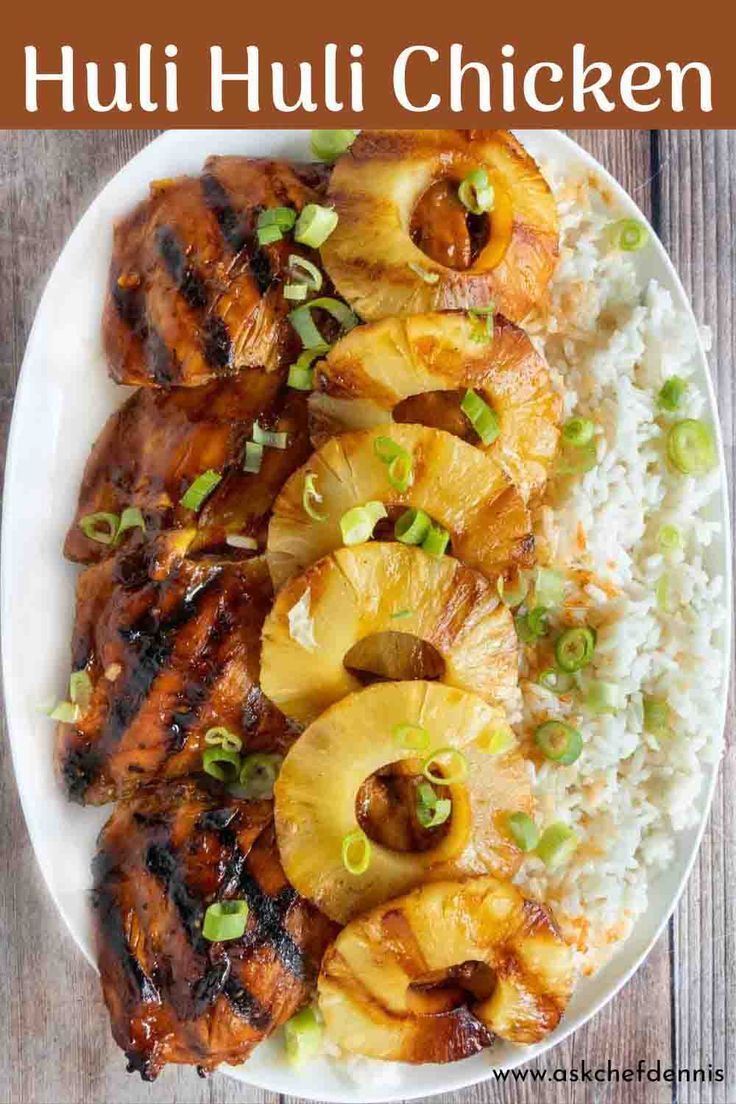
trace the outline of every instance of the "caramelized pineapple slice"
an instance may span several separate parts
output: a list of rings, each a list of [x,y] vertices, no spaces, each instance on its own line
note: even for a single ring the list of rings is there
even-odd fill
[[[518,671],[517,641],[511,613],[498,601],[496,590],[483,576],[448,557],[436,558],[416,548],[393,543],[374,543],[340,549],[319,561],[283,586],[263,626],[260,685],[268,698],[289,717],[305,724],[314,720],[325,708],[360,687],[359,681],[343,664],[347,654],[361,639],[397,631],[433,645],[444,663],[443,683],[478,694],[488,701],[502,703],[515,694]]]
[[[562,408],[561,400],[553,387],[547,365],[524,332],[498,314],[493,321],[492,338],[484,319],[473,319],[463,312],[437,312],[389,319],[356,328],[336,343],[317,369],[317,388],[310,397],[310,418],[313,440],[319,442],[327,435],[364,428],[391,425],[392,420],[421,422],[459,433],[496,461],[525,498],[544,487],[548,468],[556,452]],[[459,401],[467,388],[476,391],[492,409],[498,422],[498,437],[484,445],[460,410]]]
[[[558,222],[554,198],[535,161],[508,131],[400,130],[392,131],[363,131],[334,168],[328,191],[339,217],[338,225],[322,247],[322,261],[338,290],[365,320],[438,309],[468,308],[493,304],[505,316],[519,322],[542,299],[558,257]],[[457,197],[457,187],[474,170],[484,170],[494,191],[491,214],[468,217]]]
[[[558,1025],[572,992],[575,979],[573,952],[560,935],[550,911],[537,901],[525,899],[514,885],[490,876],[429,884],[375,909],[347,925],[324,956],[318,984],[319,1004],[330,1040],[350,1052],[380,1059],[417,1063],[453,1061],[472,1055],[498,1037],[516,1044],[535,1044]]]
[[[509,837],[505,819],[510,811],[533,812],[529,767],[516,749],[504,711],[471,694],[435,683],[416,681],[377,684],[350,695],[327,710],[303,733],[287,755],[275,787],[275,814],[280,856],[291,884],[331,918],[343,923],[360,912],[429,880],[490,872],[508,878],[518,870],[521,853]],[[373,840],[368,869],[361,875],[349,873],[342,861],[343,840],[358,829],[357,802],[359,791],[365,780],[386,766],[405,762],[421,774],[421,764],[439,748],[457,749],[462,759],[440,758],[437,773],[446,773],[452,809],[448,827],[430,849],[410,852],[394,850]],[[423,729],[426,748],[404,747],[396,726],[414,725],[413,734]],[[511,737],[510,749],[493,754],[496,745]],[[453,784],[452,776],[460,778],[463,761],[466,776]]]
[[[389,508],[421,508],[451,534],[451,554],[492,579],[510,568],[529,566],[533,561],[534,542],[531,521],[523,499],[494,461],[450,433],[415,425],[398,425],[346,434],[329,440],[286,482],[274,506],[268,534],[267,557],[275,586],[344,543],[340,522],[347,510],[376,499]],[[411,484],[402,492],[390,483],[388,465],[376,451],[388,440],[407,454],[411,461]],[[308,480],[320,497],[312,506],[322,520],[309,516],[303,502]]]

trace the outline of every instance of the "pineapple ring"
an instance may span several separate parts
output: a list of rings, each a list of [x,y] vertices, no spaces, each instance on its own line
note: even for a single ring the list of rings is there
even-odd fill
[[[498,419],[500,434],[489,446],[479,441],[477,446],[494,459],[526,498],[543,487],[558,444],[562,404],[551,383],[549,369],[524,332],[501,316],[496,316],[492,341],[477,341],[477,321],[460,312],[437,312],[384,320],[356,328],[336,343],[317,369],[317,388],[309,399],[311,419],[320,436],[392,423],[392,410],[405,399],[428,392],[466,388],[476,390],[492,408]]]
[[[521,853],[504,830],[504,816],[510,811],[532,812],[531,782],[527,764],[516,748],[495,756],[482,749],[494,731],[509,730],[504,711],[471,694],[435,683],[415,681],[376,684],[348,696],[324,712],[302,735],[288,752],[275,787],[275,821],[281,861],[292,885],[332,919],[344,923],[357,914],[429,880],[490,872],[511,878],[520,865]],[[467,781],[448,784],[453,807],[447,834],[430,850],[414,852],[394,851],[372,840],[369,866],[363,875],[350,874],[342,862],[342,840],[357,829],[356,800],[361,785],[372,773],[395,762],[417,759],[418,751],[403,748],[394,735],[395,726],[405,723],[422,726],[430,735],[430,750],[447,746],[462,751],[467,763]]]
[[[517,694],[518,664],[517,638],[511,614],[497,599],[496,588],[479,574],[449,557],[435,558],[414,547],[378,542],[340,549],[322,559],[284,585],[263,625],[260,686],[267,697],[287,716],[307,725],[325,709],[362,685],[344,666],[344,657],[357,642],[376,634],[399,631],[431,644],[445,661],[444,684],[475,693],[492,702],[505,702]],[[393,619],[398,611],[402,620]]]
[[[344,545],[339,519],[351,508],[376,499],[388,506],[421,508],[450,533],[453,555],[493,580],[511,567],[524,568],[533,564],[534,540],[530,516],[520,493],[512,486],[499,466],[477,449],[448,432],[416,425],[394,425],[388,433],[384,427],[342,435],[327,441],[285,484],[275,502],[268,532],[267,557],[275,587],[326,554]],[[387,464],[376,455],[375,440],[387,435],[412,457],[412,484],[402,493],[389,482]],[[324,520],[318,521],[308,516],[303,505],[306,476],[314,475],[314,487],[321,497],[315,507]]]
[[[396,131],[363,131],[334,167],[328,192],[340,219],[336,228],[321,248],[323,262],[335,286],[364,320],[375,320],[392,315],[450,308],[470,308],[494,303],[503,315],[519,322],[542,298],[558,257],[558,221],[554,198],[535,161],[509,132],[501,130],[481,131],[440,130]],[[490,216],[490,239],[469,269],[458,271],[429,258],[411,241],[411,217],[418,200],[436,180],[451,178],[457,185],[475,169],[485,169],[495,192],[495,204]],[[418,266],[430,283],[409,266]]]
[[[576,982],[573,950],[561,937],[550,911],[538,901],[525,898],[514,885],[488,876],[457,882],[446,881],[424,886],[349,923],[325,953],[318,982],[319,1005],[330,1040],[348,1051],[379,1059],[417,1063],[454,1061],[475,1053],[497,1036],[515,1044],[537,1043],[559,1024]],[[456,978],[471,962],[485,965],[491,996],[479,993],[465,1005],[422,1014],[412,1002],[412,985],[433,972],[437,978],[456,968]]]

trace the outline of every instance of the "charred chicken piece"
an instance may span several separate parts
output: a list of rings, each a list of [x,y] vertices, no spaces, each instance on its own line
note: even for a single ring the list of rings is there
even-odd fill
[[[241,1063],[257,1043],[276,1029],[308,999],[326,946],[336,929],[288,885],[279,862],[267,802],[244,802],[212,793],[192,782],[166,784],[118,805],[101,833],[94,868],[93,904],[99,970],[114,1037],[128,1058],[129,1070],[138,1070],[145,1081],[154,1079],[166,1063],[194,1064],[208,1072],[222,1062]],[[225,900],[246,901],[249,910],[244,936],[224,942],[209,942],[203,935],[203,919],[209,904]]]
[[[82,482],[75,519],[67,534],[64,551],[68,559],[84,563],[97,562],[116,550],[114,545],[102,543],[86,535],[79,522],[96,513],[121,514],[126,507],[139,507],[148,533],[198,525],[191,552],[226,548],[227,535],[249,536],[264,545],[271,505],[287,477],[305,460],[309,452],[305,396],[283,386],[283,374],[251,369],[237,377],[190,389],[178,388],[168,392],[142,388],[108,419],[90,454]],[[256,421],[264,428],[276,428],[289,434],[286,449],[265,448],[259,473],[246,473],[243,469],[244,451]],[[223,476],[198,515],[182,505],[181,498],[197,477],[210,468]],[[130,542],[130,531],[123,539]]]
[[[72,653],[72,669],[87,671],[92,686],[89,704],[76,724],[60,724],[57,731],[57,766],[69,798],[84,803],[99,804],[120,797],[144,784],[201,772],[205,733],[210,727],[223,726],[241,738],[247,751],[284,751],[296,733],[280,712],[264,697],[259,686],[260,629],[271,602],[271,586],[263,560],[224,562],[213,558],[181,559],[165,544],[168,561],[161,566],[161,537],[86,570],[79,576]]]
[[[103,338],[110,374],[116,382],[157,387],[195,386],[250,366],[277,367],[299,351],[299,342],[286,317],[291,306],[281,292],[291,254],[298,253],[319,264],[318,255],[285,236],[275,243],[258,245],[257,217],[265,208],[288,207],[298,213],[307,203],[319,202],[323,180],[311,167],[302,168],[281,162],[228,156],[208,158],[201,176],[153,182],[149,196],[116,225],[107,297],[103,320]]]

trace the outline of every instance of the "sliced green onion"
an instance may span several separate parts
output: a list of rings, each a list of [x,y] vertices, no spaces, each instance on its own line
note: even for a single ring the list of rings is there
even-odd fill
[[[312,130],[310,143],[312,154],[316,159],[331,163],[348,150],[357,136],[357,130],[342,129],[340,130]]]
[[[316,249],[320,248],[332,233],[338,224],[338,214],[333,208],[321,206],[317,204],[307,204],[302,210],[296,223],[294,234],[295,241]]]
[[[204,750],[202,758],[204,772],[222,782],[234,782],[238,777],[241,765],[240,755],[232,749],[228,750],[220,746],[213,746]]]
[[[536,571],[534,587],[534,594],[535,608],[539,606],[547,608],[562,606],[564,600],[564,578],[560,573],[550,569],[539,567]]]
[[[613,225],[611,229],[615,244],[624,251],[638,251],[646,245],[649,237],[648,229],[640,221],[633,219],[622,219]]]
[[[293,208],[282,206],[271,208],[267,208],[259,212],[257,220],[257,228],[261,228],[269,226],[276,226],[282,231],[287,232],[293,228],[296,222],[297,218],[296,212]]]
[[[575,832],[567,825],[562,822],[556,822],[544,830],[535,851],[537,855],[550,870],[556,869],[570,858],[579,845],[579,840]]]
[[[658,542],[660,547],[666,551],[673,551],[682,547],[682,536],[678,527],[668,524],[661,527],[658,534]]]
[[[262,464],[264,451],[263,446],[252,441],[248,441],[245,446],[245,451],[243,465],[243,470],[248,473],[256,474],[260,471]]]
[[[62,723],[71,724],[76,723],[81,717],[81,710],[79,706],[71,702],[66,701],[58,703],[56,707],[49,713],[49,717],[54,720]]]
[[[528,578],[521,572],[517,572],[515,581],[513,582],[504,578],[504,576],[499,576],[496,583],[497,592],[502,603],[509,608],[514,608],[519,606],[527,596],[529,587]]]
[[[371,845],[370,841],[363,831],[359,829],[346,835],[342,842],[342,862],[347,871],[354,876],[362,875],[367,871],[371,860]]]
[[[261,227],[257,229],[257,238],[259,246],[262,246],[275,243],[283,239],[283,234],[280,228],[276,224],[272,224]]]
[[[258,421],[254,422],[252,430],[253,442],[259,445],[284,450],[288,447],[288,433],[284,431],[277,431],[267,430],[261,427]]]
[[[401,514],[395,523],[394,530],[395,538],[402,543],[410,545],[421,545],[429,533],[432,523],[430,516],[420,509],[410,508]]]
[[[517,743],[514,733],[509,724],[498,724],[487,729],[474,741],[474,745],[482,752],[493,756],[500,755],[511,749]]]
[[[669,735],[671,730],[671,716],[668,704],[664,699],[648,696],[643,696],[643,715],[645,731],[653,735],[661,737]]]
[[[425,268],[420,264],[413,262],[409,262],[408,268],[424,282],[429,285],[437,284],[439,280],[439,273],[430,271]]]
[[[119,542],[124,532],[134,528],[140,528],[144,533],[146,530],[146,525],[145,520],[141,511],[138,507],[126,507],[122,512],[115,540]]]
[[[323,275],[319,268],[312,262],[306,258],[296,254],[291,254],[288,259],[288,264],[289,268],[296,279],[310,290],[317,292],[321,289],[323,282]]]
[[[306,300],[309,289],[305,283],[288,283],[283,286],[283,294],[285,299],[292,301],[301,301]]]
[[[202,934],[205,939],[211,942],[221,942],[240,938],[245,934],[249,913],[249,906],[247,901],[234,899],[211,904],[205,912],[202,929]]]
[[[526,813],[516,812],[507,815],[507,823],[510,834],[521,851],[528,852],[535,849],[539,841],[539,831],[533,820]]]
[[[680,377],[676,376],[672,376],[665,381],[660,390],[658,396],[658,404],[661,409],[670,412],[674,412],[681,406],[688,387],[687,381]]]
[[[309,350],[326,345],[325,341],[314,321],[310,312],[314,309],[323,309],[337,321],[343,332],[348,332],[358,324],[358,318],[345,304],[336,299],[329,297],[321,297],[291,311],[288,318],[302,341],[304,348]]]
[[[563,631],[555,642],[554,648],[557,665],[564,672],[571,673],[583,669],[591,662],[595,650],[596,636],[595,631],[587,627],[575,627]]]
[[[394,740],[404,749],[409,750],[424,751],[428,750],[430,742],[430,733],[424,728],[415,724],[404,723],[394,726],[393,733]]]
[[[225,542],[228,546],[239,549],[250,551],[258,551],[258,541],[252,537],[240,534],[234,534],[228,533],[225,537]]]
[[[572,676],[559,671],[553,668],[549,668],[544,670],[539,674],[538,683],[546,689],[555,694],[563,694],[567,693],[572,689],[574,682]]]
[[[92,694],[92,683],[89,674],[84,670],[74,671],[70,676],[69,685],[69,694],[71,703],[78,706],[82,715],[88,710],[91,702]]]
[[[500,428],[498,418],[490,406],[473,390],[467,390],[460,405],[461,410],[469,420],[484,444],[489,445],[499,436]]]
[[[467,776],[468,766],[466,758],[462,752],[452,747],[445,747],[436,750],[424,762],[422,766],[422,773],[431,783],[449,785],[456,784],[465,780]],[[448,760],[447,768],[448,774],[437,773],[433,768],[442,766],[441,759]]]
[[[405,493],[413,481],[413,463],[411,455],[402,447],[390,438],[385,436],[378,436],[374,442],[374,452],[381,461],[386,464],[388,469],[387,474],[390,484],[401,493]]]
[[[117,514],[102,512],[98,512],[81,517],[79,526],[87,538],[104,545],[110,545],[115,541],[118,531],[120,518]]]
[[[242,750],[243,742],[240,737],[223,726],[216,726],[209,729],[205,732],[204,741],[209,746],[216,747],[218,746],[227,751],[238,752]]]
[[[587,445],[593,440],[595,433],[595,423],[589,419],[578,417],[572,417],[564,425],[562,429],[562,438],[565,443],[573,447],[578,448]]]
[[[676,422],[670,429],[667,436],[667,453],[672,466],[681,473],[687,475],[704,474],[714,466],[716,461],[715,444],[711,430],[704,422],[694,419],[687,419]]]
[[[284,1039],[287,1059],[292,1066],[299,1066],[311,1059],[320,1053],[322,1046],[323,1028],[313,1008],[307,1007],[302,1009],[288,1020],[284,1026]]]
[[[446,822],[451,815],[452,805],[450,799],[439,799],[430,783],[422,783],[417,788],[416,799],[416,810],[417,818],[421,826],[426,829],[436,827]]]
[[[311,472],[305,474],[302,498],[302,505],[305,512],[309,517],[318,522],[324,521],[326,517],[325,513],[320,513],[316,508],[316,503],[321,503],[323,499],[322,495],[316,490],[316,482],[317,476]]]
[[[585,696],[585,703],[590,712],[597,715],[609,714],[616,715],[624,705],[624,696],[620,687],[616,684],[601,680],[591,680],[587,686]]]
[[[535,742],[547,759],[563,765],[570,765],[578,759],[582,751],[583,744],[581,735],[579,731],[563,722],[555,720],[549,720],[537,728],[534,735]]]
[[[221,481],[222,475],[214,470],[209,469],[196,478],[190,485],[181,499],[181,505],[196,512],[200,510],[207,498]]]
[[[311,391],[314,386],[314,371],[313,362],[330,350],[328,345],[322,344],[309,349],[305,349],[299,356],[297,360],[289,369],[287,384],[294,389],[305,391]]]
[[[450,540],[450,534],[442,527],[432,522],[429,531],[421,543],[421,548],[428,554],[438,558],[444,555]]]
[[[273,795],[273,788],[283,761],[283,757],[277,754],[259,753],[251,753],[243,758],[238,780],[244,797],[251,800],[264,799],[270,799]]]
[[[494,337],[494,324],[495,304],[493,303],[485,307],[474,307],[467,310],[468,318],[476,323],[473,328],[471,335],[472,340],[479,343],[488,343],[492,341]]]
[[[478,215],[489,212],[493,209],[495,196],[493,187],[490,183],[487,171],[481,168],[471,171],[463,180],[458,188],[458,197],[463,205],[471,214]]]
[[[404,609],[397,611],[391,615],[391,620],[402,620],[410,618],[414,615],[415,611],[411,609]]]
[[[518,637],[524,643],[533,643],[549,632],[548,612],[543,606],[536,606],[535,608],[515,617],[515,624]]]
[[[666,572],[658,579],[655,589],[655,597],[657,608],[664,613],[669,613],[673,612],[671,600],[671,596],[670,577]]]
[[[596,442],[592,439],[587,445],[566,447],[558,459],[556,465],[556,473],[561,476],[580,475],[592,470],[598,463]]]
[[[370,501],[364,505],[355,507],[347,511],[340,519],[340,526],[344,544],[348,546],[362,543],[371,539],[375,526],[379,520],[386,517],[387,513],[383,504],[377,501]]]

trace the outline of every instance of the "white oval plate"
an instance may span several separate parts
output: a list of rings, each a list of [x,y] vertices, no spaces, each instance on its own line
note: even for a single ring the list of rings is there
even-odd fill
[[[62,559],[61,548],[89,448],[109,413],[122,402],[126,392],[107,380],[100,338],[100,318],[109,262],[112,222],[146,194],[149,180],[199,170],[207,154],[231,152],[308,159],[308,131],[175,131],[163,135],[134,157],[100,193],[71,235],[50,277],[30,335],[16,397],[7,459],[2,545],[2,649],[7,713],[17,783],[33,847],[49,890],[81,951],[93,962],[89,903],[90,861],[106,811],[67,804],[52,771],[52,726],[38,708],[57,696],[67,677],[76,569]],[[649,907],[632,936],[597,976],[581,983],[560,1028],[540,1046],[521,1049],[506,1045],[451,1066],[389,1067],[392,1076],[382,1085],[374,1068],[360,1087],[331,1062],[321,1060],[296,1073],[285,1064],[279,1042],[264,1043],[244,1066],[228,1071],[236,1078],[267,1090],[325,1101],[390,1101],[458,1090],[488,1077],[491,1065],[516,1066],[550,1048],[596,1013],[620,988],[644,958],[672,912],[691,868],[707,817],[716,776],[714,767],[707,769],[699,826],[678,836],[676,860],[651,887]],[[582,167],[603,176],[625,215],[643,218],[630,197],[587,153],[558,131],[526,131],[519,136],[537,158],[571,170]],[[641,255],[642,278],[654,277],[672,292],[676,306],[692,314],[681,284],[659,241]],[[726,600],[730,609],[729,529],[724,476],[712,516],[722,524],[723,539],[713,547],[711,569],[727,579]],[[705,355],[700,349],[699,382],[708,392],[712,418],[717,425],[716,407]],[[724,664],[730,652],[729,629],[723,639]],[[722,443],[719,436],[720,463],[724,472]],[[99,1031],[109,1030],[101,1019]]]

